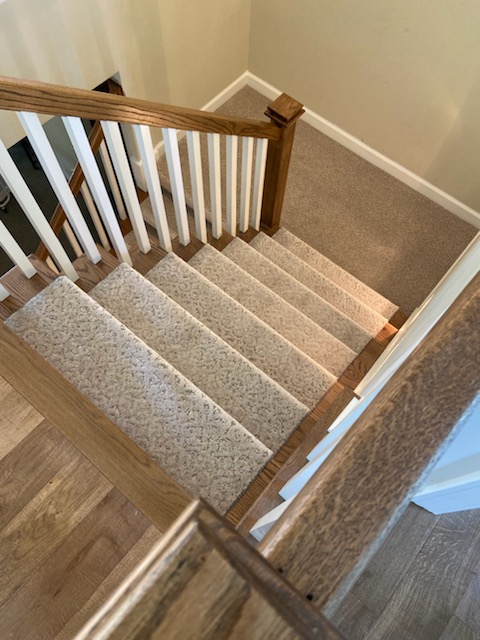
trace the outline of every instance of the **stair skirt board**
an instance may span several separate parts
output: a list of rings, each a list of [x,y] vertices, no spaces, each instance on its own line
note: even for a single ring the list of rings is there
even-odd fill
[[[336,378],[329,372],[279,334],[197,271],[173,253],[164,258],[145,276],[152,282],[252,363],[278,383],[299,401],[311,409],[335,382]]]
[[[309,410],[284,389],[169,297],[131,268],[124,263],[92,290],[90,295],[121,322],[185,376],[269,448],[273,450],[279,449]]]
[[[202,497],[224,514],[266,464],[273,453],[200,390],[81,290],[64,277],[60,277],[7,320],[8,326],[26,341],[113,421],[179,483],[194,495]]]

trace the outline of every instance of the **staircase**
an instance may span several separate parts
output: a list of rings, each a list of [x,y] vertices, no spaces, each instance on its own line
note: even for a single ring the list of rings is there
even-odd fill
[[[144,276],[126,264],[121,264],[87,294],[62,275],[6,320],[6,324],[42,356],[145,451],[180,485],[193,496],[204,499],[222,514],[227,512],[369,341],[383,328],[397,308],[309,248],[283,228],[271,238],[260,232],[249,245],[238,237],[220,251],[207,244],[187,262],[170,252]]]
[[[462,296],[447,277],[448,297],[439,305],[428,300],[417,315],[414,333],[384,350],[404,319],[397,307],[282,227],[280,218],[295,127],[303,106],[283,93],[265,112],[271,122],[238,119],[111,95],[0,78],[0,108],[15,111],[60,202],[50,225],[0,140],[0,171],[42,242],[36,256],[27,256],[7,228],[0,224],[0,245],[16,265],[0,282],[0,375],[38,411],[40,425],[4,458],[4,468],[11,470],[24,449],[31,452],[26,472],[24,497],[43,531],[55,526],[54,541],[42,533],[42,559],[59,582],[54,552],[70,563],[70,530],[77,531],[75,552],[67,571],[83,566],[82,537],[74,526],[81,515],[62,511],[62,487],[50,502],[48,473],[35,479],[33,440],[42,452],[42,437],[48,433],[69,449],[78,478],[86,467],[123,506],[108,523],[129,528],[122,513],[142,514],[134,539],[153,527],[152,539],[165,538],[136,570],[119,558],[115,586],[130,574],[120,591],[80,637],[157,637],[182,637],[197,622],[205,637],[341,638],[318,611],[336,599],[408,499],[416,482],[475,397],[478,366],[473,351],[465,347],[478,311],[478,270],[474,265],[462,281]],[[36,113],[61,116],[79,162],[70,182],[66,180]],[[136,188],[119,124],[133,129],[149,194]],[[7,551],[26,577],[36,553],[35,531],[27,529],[20,548],[10,535]],[[54,621],[61,638],[83,625],[99,605],[91,588],[83,610],[67,629],[58,615]],[[155,128],[162,130],[168,180],[160,183],[152,135]],[[267,534],[255,550],[243,539],[263,517],[270,519]],[[335,419],[357,402],[360,418],[347,426],[327,436]],[[358,384],[373,364],[380,373],[381,385],[369,378],[364,396],[357,398]],[[11,594],[26,589],[4,572],[9,592],[0,593],[0,608],[8,605]],[[149,197],[153,227],[143,218],[140,202]],[[56,613],[57,582],[49,586],[48,607]],[[98,489],[94,481],[84,491],[96,505]],[[76,590],[67,584],[61,595],[71,604]],[[97,121],[88,139],[81,118]],[[104,183],[95,154],[99,151],[108,180]],[[87,223],[80,208],[80,196],[90,215]],[[114,587],[100,589],[102,603]],[[186,131],[186,144],[179,145],[179,131]],[[167,220],[166,207],[173,211],[175,222]],[[432,336],[426,335],[446,312]],[[459,387],[460,370],[469,373]],[[285,486],[292,494],[284,504]],[[477,264],[471,251],[465,260]],[[63,228],[68,242],[57,237]]]

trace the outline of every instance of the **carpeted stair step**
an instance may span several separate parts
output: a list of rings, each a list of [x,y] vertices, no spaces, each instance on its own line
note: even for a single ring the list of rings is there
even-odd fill
[[[147,274],[147,278],[245,357],[279,384],[308,408],[313,408],[335,381],[335,377],[241,305],[188,264],[174,254],[170,254],[164,258]]]
[[[227,257],[209,245],[206,245],[190,260],[190,264],[224,291],[335,376],[339,377],[355,356],[354,352],[259,281]],[[242,248],[242,241],[238,240],[237,248]],[[250,251],[244,242],[246,252]]]
[[[380,315],[302,260],[278,242],[261,232],[252,241],[250,245],[274,263],[342,312],[374,336],[378,334],[388,321],[386,317]]]
[[[221,252],[261,282],[284,300],[315,322],[337,340],[334,341],[328,336],[324,337],[336,352],[338,358],[340,353],[344,354],[343,362],[350,361],[366,346],[371,339],[371,335],[351,319],[327,302],[275,264],[237,237]],[[350,347],[348,351],[344,349],[344,345]],[[343,344],[339,346],[337,339]]]
[[[273,239],[279,243],[326,277],[338,285],[385,318],[390,319],[398,310],[398,306],[393,303],[346,271],[333,262],[325,256],[304,242],[299,238],[284,228],[282,228],[273,235]]]
[[[272,452],[207,396],[110,314],[66,278],[60,277],[8,319],[7,324],[58,370],[155,460],[178,482],[194,495],[203,497],[222,513],[234,502],[263,467]]]
[[[306,407],[178,304],[163,292],[130,267],[123,263],[89,293],[93,298],[218,404],[269,448],[275,451],[282,445],[308,411]]]

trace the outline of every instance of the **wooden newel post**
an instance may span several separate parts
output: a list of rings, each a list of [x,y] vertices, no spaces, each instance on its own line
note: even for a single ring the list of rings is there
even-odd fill
[[[294,136],[297,121],[304,112],[303,105],[286,94],[282,94],[275,101],[270,104],[265,113],[281,130],[280,139],[269,141],[265,176],[264,191],[261,216],[261,229],[270,234],[275,232],[279,227]]]

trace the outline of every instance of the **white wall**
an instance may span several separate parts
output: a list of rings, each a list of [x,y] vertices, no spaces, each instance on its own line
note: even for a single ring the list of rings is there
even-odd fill
[[[203,0],[199,2],[183,0],[55,0],[8,0],[0,6],[0,75],[37,80],[91,89],[119,71],[126,95],[196,108],[206,103],[247,69],[250,19],[250,0]],[[9,147],[23,136],[15,117],[11,114],[0,113],[0,134]]]
[[[480,209],[480,4],[475,0],[403,0],[399,2],[375,0],[253,0],[249,70],[268,82],[290,94],[324,117],[374,148],[475,209]]]

